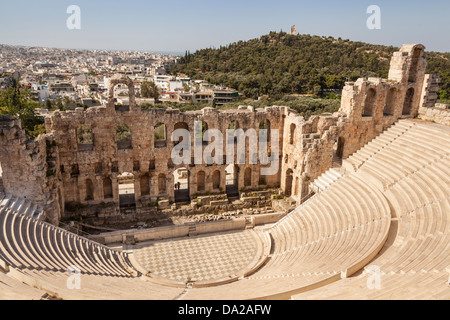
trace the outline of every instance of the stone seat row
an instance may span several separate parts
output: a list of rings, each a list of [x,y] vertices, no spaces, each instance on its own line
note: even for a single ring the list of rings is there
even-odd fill
[[[22,214],[9,211],[0,213],[0,227],[2,231],[0,238],[0,259],[11,267],[19,269],[26,269],[49,270],[65,272],[71,267],[76,267],[83,273],[110,276],[130,277],[132,267],[125,253],[117,252],[53,226],[36,220]]]
[[[367,181],[370,174],[374,174],[371,181],[392,181],[388,184],[380,183],[387,189],[382,192],[391,205],[393,217],[390,233],[387,243],[380,253],[370,264],[379,267],[381,272],[381,290],[370,290],[366,283],[370,273],[366,272],[355,278],[343,279],[328,286],[310,291],[306,294],[295,295],[293,299],[315,299],[320,298],[337,299],[450,299],[448,284],[450,261],[450,184],[449,158],[450,142],[449,131],[424,124],[416,124],[411,130],[383,150],[385,154],[410,151],[410,159],[405,156],[398,163],[404,163],[408,170],[402,170],[398,165],[396,170],[392,170],[394,163],[386,166],[386,161],[374,161],[379,156],[376,154],[352,175],[361,176]],[[399,145],[404,148],[399,150]]]
[[[17,212],[39,220],[43,216],[43,211],[40,207],[25,199],[22,199],[18,197],[14,197],[8,194],[0,194],[0,213],[4,212],[9,211]]]

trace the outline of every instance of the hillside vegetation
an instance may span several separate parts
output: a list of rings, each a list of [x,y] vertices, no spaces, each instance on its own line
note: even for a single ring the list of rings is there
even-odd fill
[[[255,98],[264,94],[279,99],[286,94],[299,93],[323,94],[328,89],[342,89],[346,81],[353,81],[361,77],[380,77],[387,78],[392,54],[400,49],[392,46],[375,45],[359,42],[354,42],[347,40],[306,35],[290,35],[283,32],[272,32],[268,35],[264,35],[260,38],[247,41],[241,41],[217,48],[202,49],[190,55],[188,51],[178,64],[172,67],[171,72],[186,74],[194,79],[204,79],[215,84],[222,84],[236,89],[247,97]],[[426,73],[439,73],[442,79],[440,95],[442,99],[450,98],[450,53],[427,52],[428,68]]]

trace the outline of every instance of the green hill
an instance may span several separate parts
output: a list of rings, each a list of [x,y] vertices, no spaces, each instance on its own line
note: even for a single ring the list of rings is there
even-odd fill
[[[347,80],[353,81],[360,77],[380,77],[387,78],[391,55],[400,48],[389,46],[375,45],[347,40],[306,35],[293,36],[285,33],[272,32],[268,35],[247,41],[241,41],[217,48],[202,49],[192,54],[187,52],[184,58],[170,70],[173,74],[184,73],[195,79],[204,79],[215,84],[222,84],[236,89],[248,97],[254,97],[265,95],[276,97],[291,93],[312,93],[317,94],[327,89],[341,89]],[[450,98],[450,53],[427,52],[428,66],[427,73],[438,73],[442,76],[441,91],[442,98],[446,98],[446,93]]]

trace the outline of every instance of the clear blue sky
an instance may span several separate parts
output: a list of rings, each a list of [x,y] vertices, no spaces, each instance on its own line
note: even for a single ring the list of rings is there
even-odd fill
[[[173,1],[115,0],[55,0],[27,1],[21,0],[7,1],[3,0],[0,6],[0,43],[65,48],[136,50],[178,52],[228,44],[235,41],[252,39],[273,31],[289,31],[291,25],[296,24],[298,33],[315,35],[341,37],[347,39],[372,43],[399,46],[404,43],[422,43],[431,51],[450,51],[450,0],[390,0],[353,0],[318,0],[314,1],[292,0],[233,0],[223,1],[211,0]],[[365,22],[369,16],[366,12],[368,5],[377,5],[381,7],[382,30],[368,30]],[[67,30],[66,21],[69,16],[66,12],[68,5],[78,5],[81,9],[81,30]]]

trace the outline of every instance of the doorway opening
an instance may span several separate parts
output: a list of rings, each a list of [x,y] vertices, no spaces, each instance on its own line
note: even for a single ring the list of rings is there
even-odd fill
[[[135,194],[135,178],[133,174],[128,172],[125,172],[117,177],[118,182],[119,186],[119,198],[120,208],[136,207]]]

